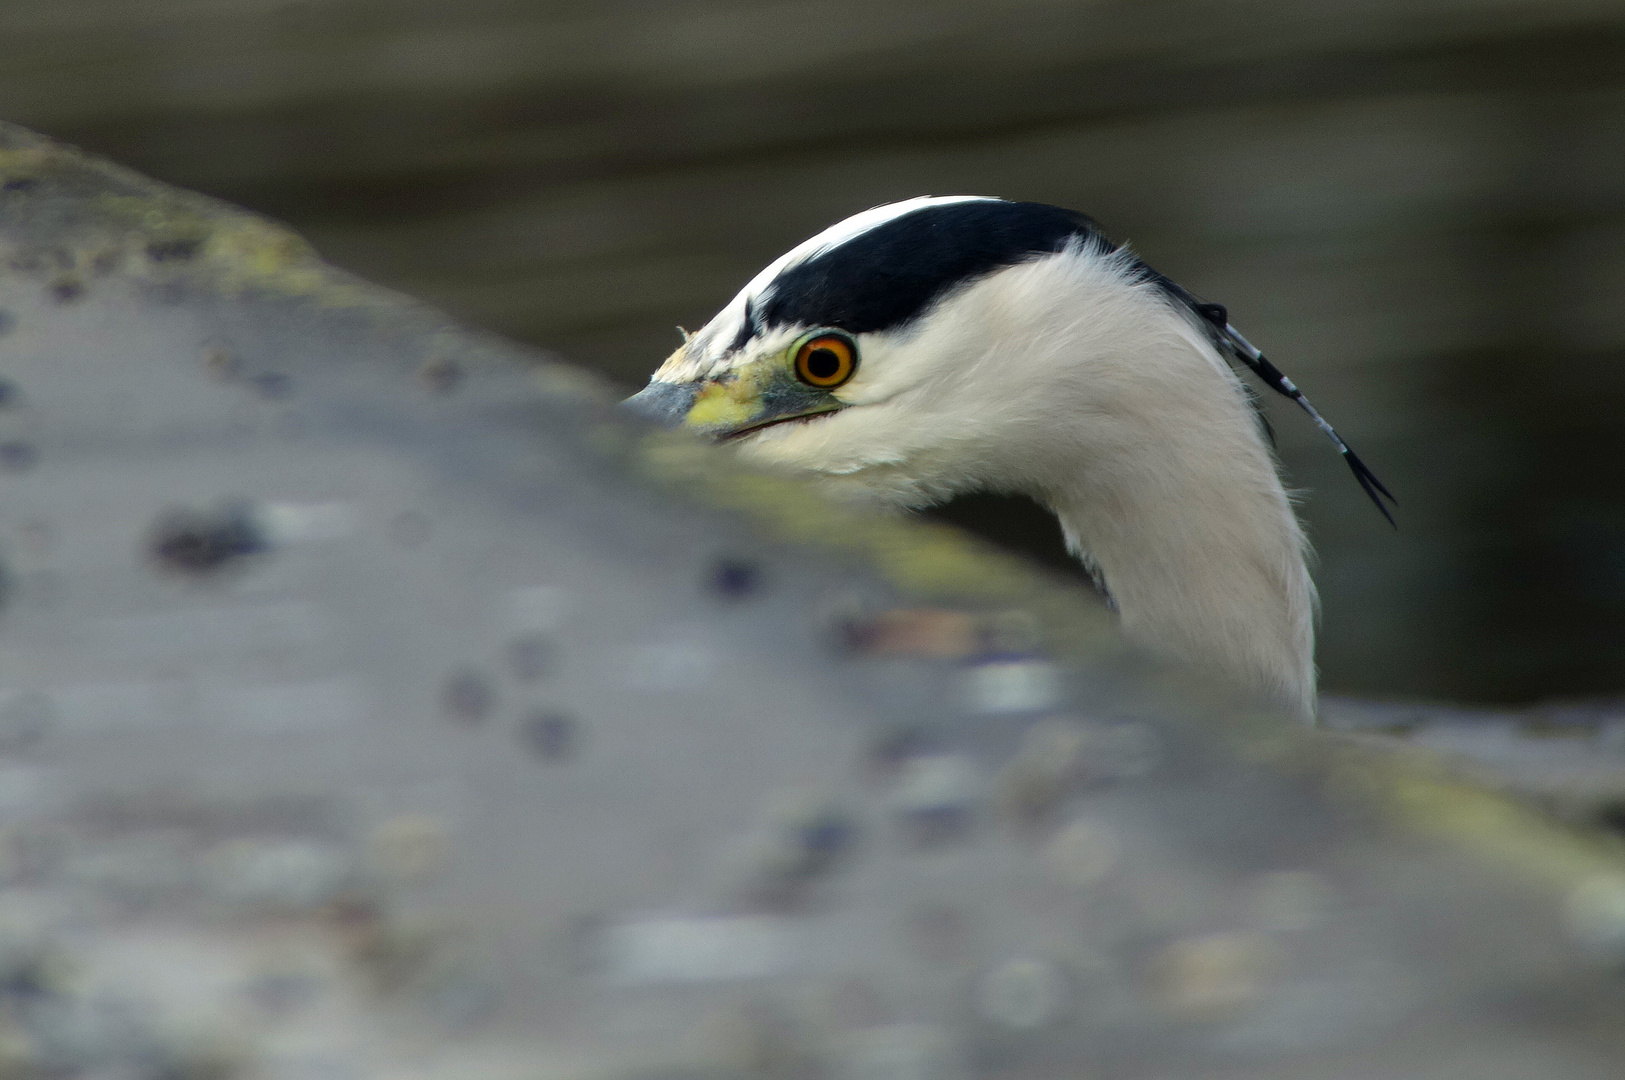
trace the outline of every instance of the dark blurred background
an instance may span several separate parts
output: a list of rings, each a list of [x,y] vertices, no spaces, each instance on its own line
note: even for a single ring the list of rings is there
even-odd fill
[[[553,349],[633,388],[677,342],[676,325],[698,326],[768,259],[832,221],[876,203],[923,193],[987,193],[1086,210],[1163,272],[1230,308],[1234,322],[1307,390],[1400,497],[1401,531],[1389,530],[1306,419],[1272,405],[1282,452],[1320,554],[1323,684],[1332,692],[1490,702],[1617,694],[1625,684],[1625,318],[1625,4],[1615,0],[694,0],[7,0],[0,8],[0,116],[292,223],[335,262],[486,326]],[[1031,545],[1053,536],[982,501],[951,511]]]

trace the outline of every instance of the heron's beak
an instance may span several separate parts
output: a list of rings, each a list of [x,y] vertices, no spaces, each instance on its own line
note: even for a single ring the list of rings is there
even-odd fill
[[[638,415],[666,426],[676,426],[682,424],[700,391],[701,383],[671,383],[652,381],[643,390],[623,401],[622,406]]]
[[[643,390],[622,403],[633,412],[671,427],[679,426],[720,441],[750,433],[764,427],[832,412],[843,407],[843,403],[827,392],[803,385],[779,365],[758,361],[717,377],[687,382],[663,382],[657,377]]]

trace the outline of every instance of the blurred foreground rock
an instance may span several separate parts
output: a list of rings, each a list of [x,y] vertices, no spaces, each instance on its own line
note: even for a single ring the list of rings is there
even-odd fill
[[[1617,700],[1555,702],[1526,709],[1463,708],[1430,703],[1382,703],[1329,698],[1322,701],[1322,722],[1329,730],[1346,733],[1359,744],[1429,758],[1433,763],[1477,784],[1505,792],[1549,814],[1582,827],[1625,832],[1625,703]]]
[[[1167,676],[1128,654],[1092,600],[941,529],[840,511],[684,440],[632,426],[588,379],[324,267],[297,238],[263,220],[154,184],[8,127],[0,131],[0,1071],[12,1076],[655,1077],[1617,1077],[1625,1046],[1625,860],[1608,834],[1570,828],[1422,758],[1290,729]]]

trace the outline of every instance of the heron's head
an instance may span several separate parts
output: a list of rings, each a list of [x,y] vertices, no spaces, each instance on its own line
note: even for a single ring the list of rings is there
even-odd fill
[[[888,501],[919,505],[974,486],[1001,486],[1002,460],[1018,455],[1009,443],[1020,433],[1045,433],[1044,414],[1055,401],[1053,381],[1020,365],[1058,331],[1045,304],[1071,328],[1090,322],[1090,308],[1030,277],[1044,263],[1069,262],[1072,276],[1094,274],[1124,289],[1135,286],[1133,268],[1119,265],[1087,217],[1057,207],[965,196],[919,198],[862,212],[807,240],[761,271],[718,315],[681,345],[627,405],[639,413],[736,446],[754,460],[812,472]]]
[[[976,197],[918,198],[860,213],[804,242],[765,268],[698,333],[691,334],[628,405],[639,413],[736,446],[754,461],[810,472],[841,492],[917,507],[975,489],[1025,493],[1054,510],[1073,549],[1086,558],[1116,602],[1127,633],[1159,650],[1220,671],[1306,717],[1314,712],[1313,590],[1303,558],[1304,542],[1262,428],[1232,361],[1299,405],[1333,442],[1379,509],[1387,491],[1290,380],[1232,327],[1222,305],[1205,303],[1102,237],[1089,218],[1057,207]]]

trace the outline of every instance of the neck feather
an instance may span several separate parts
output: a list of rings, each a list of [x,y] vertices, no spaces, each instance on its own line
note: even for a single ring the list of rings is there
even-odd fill
[[[1080,418],[1070,462],[1062,458],[1032,493],[1056,511],[1072,549],[1097,567],[1129,637],[1155,650],[1220,673],[1241,687],[1310,721],[1315,713],[1316,678],[1313,657],[1316,598],[1306,563],[1306,542],[1243,388],[1230,371],[1196,334],[1163,335],[1157,356],[1096,357],[1091,408]],[[1116,361],[1132,363],[1132,377],[1110,378]]]
[[[1152,649],[1209,669],[1306,720],[1316,711],[1313,653],[1314,590],[1305,564],[1302,535],[1266,452],[1239,440],[1227,446],[1152,425],[1133,461],[1081,466],[1070,485],[1041,494],[1057,514],[1073,550],[1093,563],[1118,609],[1125,633]]]
[[[1306,543],[1243,385],[1193,322],[1153,287],[1124,274],[1113,256],[1090,258],[1085,253],[1030,267],[1027,278],[1013,273],[1003,285],[1002,310],[1024,312],[1024,333],[1011,336],[1026,347],[997,348],[1005,387],[1017,382],[1043,391],[1026,405],[1031,441],[1016,440],[991,453],[993,485],[1027,492],[1056,511],[1074,551],[1098,568],[1129,636],[1150,648],[1219,673],[1241,687],[1308,720],[1315,714],[1314,625],[1317,601],[1306,563]]]

